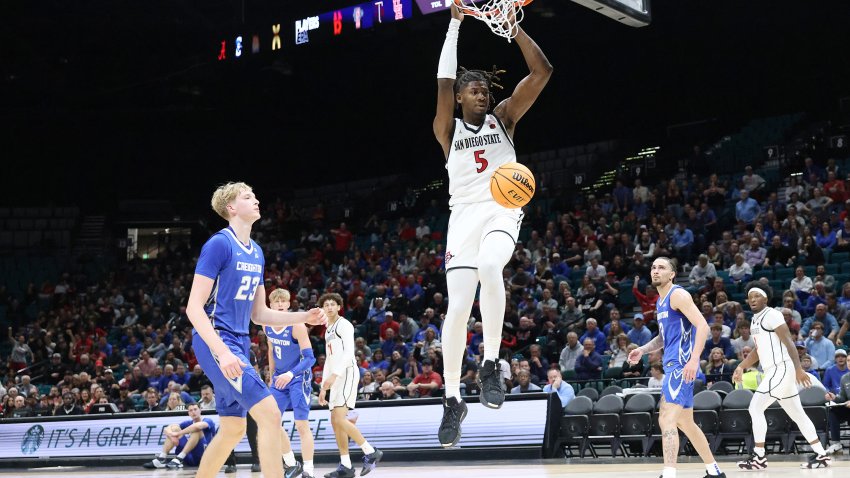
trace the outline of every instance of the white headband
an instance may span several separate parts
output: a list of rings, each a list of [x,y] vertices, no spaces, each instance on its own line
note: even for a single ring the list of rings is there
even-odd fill
[[[761,289],[757,287],[752,287],[748,292],[748,294],[754,292],[766,298],[768,297],[766,292]]]

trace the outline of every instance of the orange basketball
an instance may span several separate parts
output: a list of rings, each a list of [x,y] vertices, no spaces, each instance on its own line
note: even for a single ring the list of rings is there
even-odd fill
[[[493,173],[490,183],[490,187],[491,193],[495,201],[505,208],[519,208],[528,204],[533,196],[536,188],[536,183],[533,175],[527,167],[517,162],[511,162],[501,166]]]

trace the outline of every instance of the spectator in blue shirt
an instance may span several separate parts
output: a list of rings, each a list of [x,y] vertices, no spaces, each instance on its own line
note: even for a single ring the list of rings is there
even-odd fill
[[[560,371],[556,369],[549,369],[547,373],[547,379],[548,383],[543,388],[544,393],[557,393],[561,402],[562,408],[565,408],[572,399],[575,398],[575,393],[573,387],[562,380],[562,376]]]
[[[823,369],[827,368],[833,364],[835,352],[835,344],[824,336],[823,324],[820,322],[813,322],[808,338],[805,343],[807,351],[818,365],[818,367]]]
[[[828,222],[823,222],[820,229],[817,233],[816,238],[816,244],[823,249],[831,249],[835,247],[837,243],[836,231],[832,230]]]
[[[169,382],[173,381],[179,383],[179,378],[174,372],[174,367],[170,364],[166,364],[163,369],[163,373],[159,386],[159,391],[164,394],[164,391],[169,387]]]
[[[719,348],[723,350],[724,356],[727,360],[736,358],[736,354],[729,338],[722,336],[722,325],[715,323],[710,326],[711,337],[706,342],[701,357],[701,361],[705,361],[707,363],[710,353],[713,348]]]
[[[139,343],[137,338],[133,335],[134,336],[130,336],[128,345],[127,345],[125,353],[125,357],[129,359],[134,360],[138,358],[143,348],[141,343]]]
[[[834,355],[834,365],[826,369],[824,373],[823,384],[829,393],[840,394],[840,383],[843,376],[848,373],[847,360],[847,352],[843,349],[836,349]]]
[[[607,343],[605,334],[600,330],[598,328],[596,319],[590,318],[586,320],[586,331],[579,339],[580,342],[584,344],[586,339],[590,339],[594,341],[595,350],[603,352],[607,349]]]
[[[823,303],[818,303],[815,307],[814,315],[806,319],[800,329],[800,335],[803,337],[807,337],[812,326],[816,323],[822,324],[823,333],[829,340],[834,342],[836,336],[839,328],[836,318],[828,312],[827,304]]]
[[[691,256],[691,252],[694,242],[694,235],[692,231],[686,227],[685,222],[679,222],[676,229],[673,234],[672,239],[672,246],[677,255],[689,260]]]
[[[172,393],[176,393],[180,395],[183,401],[186,406],[196,403],[190,394],[182,390],[180,384],[173,382],[170,386],[165,388],[162,394],[162,397],[160,401],[159,406],[164,410],[169,398]]]
[[[740,190],[740,199],[736,204],[735,208],[737,220],[748,225],[753,225],[756,219],[759,217],[761,210],[757,201],[749,197],[749,192],[746,190]]]
[[[112,353],[113,346],[107,342],[106,336],[102,336],[98,339],[98,343],[96,347],[97,351],[101,358],[105,359],[105,358],[110,356]]]
[[[571,272],[571,268],[562,260],[560,254],[556,252],[552,254],[551,269],[554,276],[560,276],[569,277]]]
[[[627,335],[631,343],[637,344],[639,347],[644,345],[652,339],[652,332],[645,326],[643,313],[636,313],[633,318],[633,329],[627,333]]]
[[[415,279],[412,274],[407,276],[407,286],[403,290],[404,295],[410,302],[414,307],[419,307],[423,294],[423,290],[421,286]]]
[[[581,354],[577,357],[575,364],[575,369],[578,380],[588,380],[601,378],[602,362],[602,357],[596,352],[594,340],[590,338],[586,338],[583,342],[584,349]]]

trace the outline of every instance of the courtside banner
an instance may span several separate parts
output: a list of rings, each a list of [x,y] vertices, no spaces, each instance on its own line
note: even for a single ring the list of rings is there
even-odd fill
[[[132,414],[116,414],[104,419],[73,420],[37,419],[20,422],[8,421],[0,424],[0,458],[90,457],[124,455],[149,455],[159,451],[166,438],[163,431],[167,425],[187,420],[187,415],[149,416],[134,419]],[[514,401],[506,401],[498,411],[481,406],[474,398],[468,402],[469,412],[463,424],[461,447],[542,446],[547,416],[547,397],[541,394]],[[374,406],[368,405],[350,412],[349,416],[372,445],[381,449],[440,448],[436,435],[442,416],[442,404],[417,404],[413,401],[398,400]],[[328,409],[311,410],[309,422],[315,441],[316,451],[337,451]],[[300,450],[300,437],[295,429],[292,412],[283,415],[283,427],[288,433],[295,449]],[[250,449],[246,437],[237,447],[237,452],[246,452]],[[218,415],[204,415],[217,423]]]

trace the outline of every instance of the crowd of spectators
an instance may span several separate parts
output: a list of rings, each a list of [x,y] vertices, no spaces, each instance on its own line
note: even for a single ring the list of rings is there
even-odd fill
[[[837,394],[838,381],[847,371],[845,345],[850,303],[850,283],[840,283],[823,267],[829,254],[850,249],[850,188],[834,160],[820,165],[808,158],[778,184],[770,184],[750,168],[729,178],[680,174],[654,186],[619,179],[611,191],[585,196],[568,210],[553,211],[534,203],[523,218],[523,235],[504,271],[506,306],[500,356],[501,372],[509,394],[543,390],[558,394],[565,406],[576,384],[605,377],[658,384],[660,354],[652,354],[646,363],[628,364],[628,351],[649,341],[658,332],[653,310],[658,295],[648,280],[651,261],[658,256],[675,256],[684,264],[682,280],[712,328],[703,355],[705,381],[729,380],[734,364],[753,349],[747,304],[732,300],[759,271],[798,266],[794,277],[775,291],[774,305],[780,308],[811,370],[822,370],[823,386]],[[33,285],[21,296],[12,296],[0,285],[0,301],[7,305],[9,353],[0,392],[3,417],[91,413],[109,402],[122,412],[176,410],[198,400],[204,409],[214,407],[214,393],[193,355],[191,329],[185,308],[198,250],[180,243],[153,260],[136,259],[97,284],[67,274],[39,287]],[[448,303],[443,247],[446,212],[433,200],[414,215],[391,220],[375,215],[353,229],[346,223],[329,224],[319,206],[297,239],[283,240],[289,209],[281,200],[269,204],[254,232],[266,255],[265,288],[290,290],[293,310],[312,308],[321,294],[334,291],[345,299],[344,315],[356,326],[356,358],[361,369],[360,400],[389,400],[440,395],[443,382],[441,329]],[[477,395],[476,375],[483,356],[481,316],[476,303],[468,323],[468,350],[461,367],[464,394]],[[268,344],[260,327],[252,327],[252,363],[267,377]],[[309,334],[317,356],[313,381],[320,384],[324,358],[323,327],[313,327]],[[27,317],[25,311],[32,302],[42,304],[36,317]],[[818,266],[813,277],[807,276],[805,266]]]

